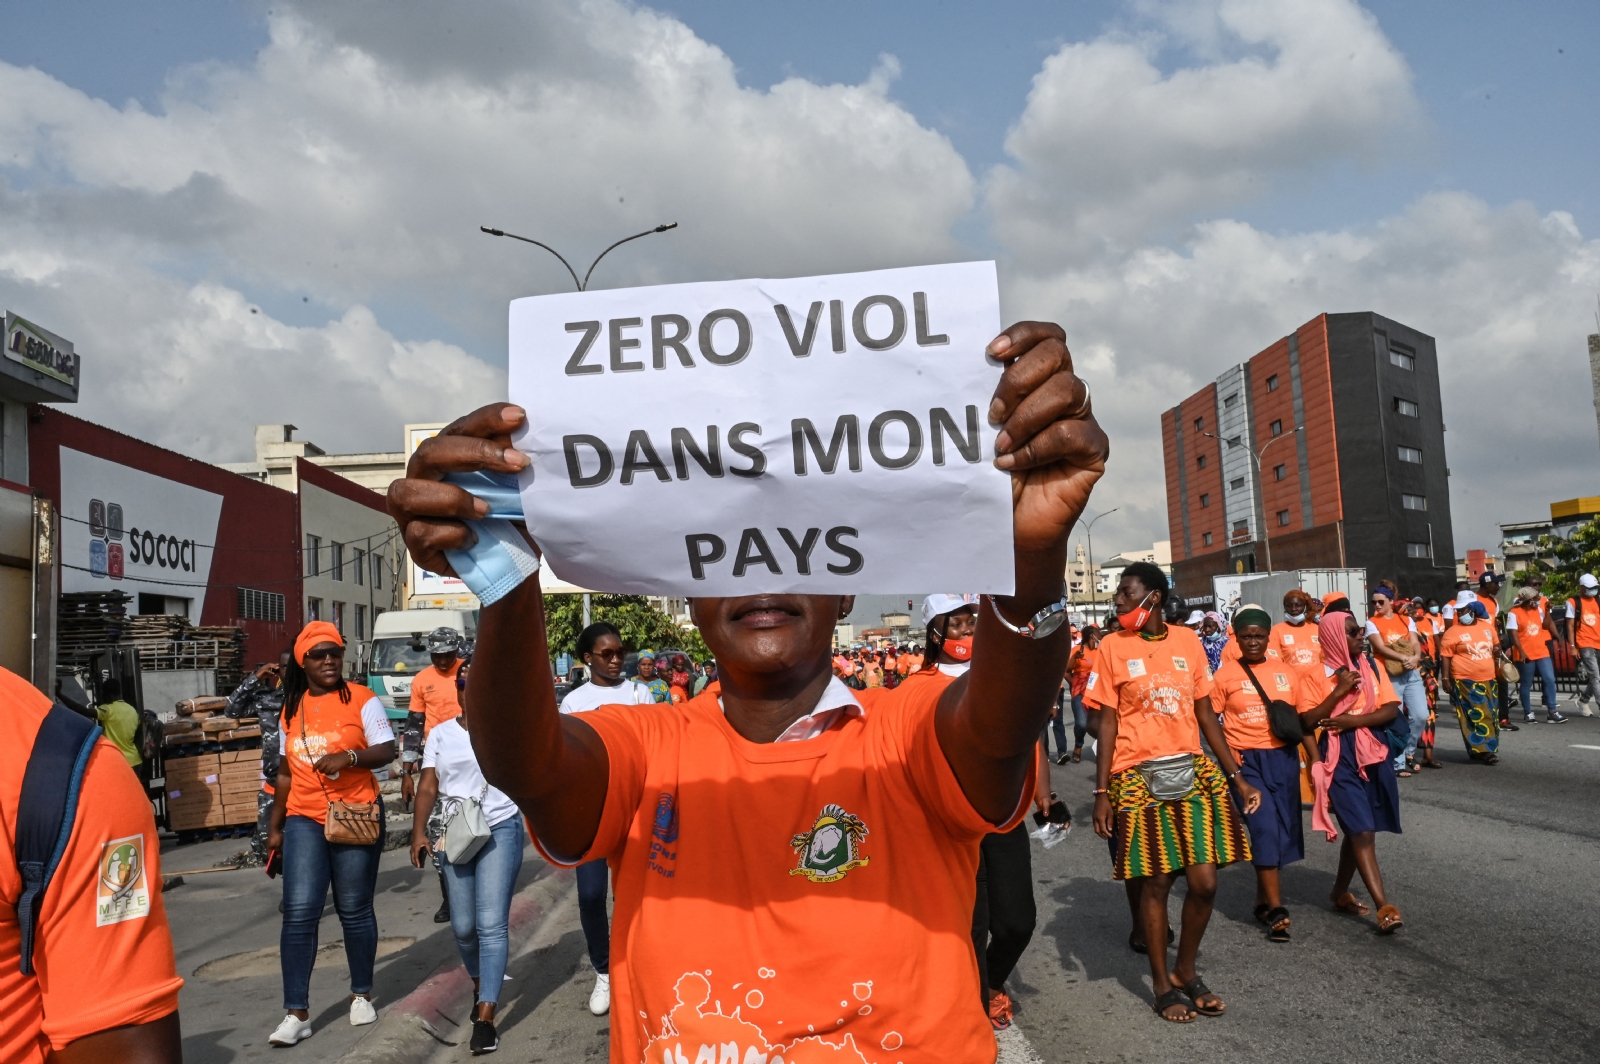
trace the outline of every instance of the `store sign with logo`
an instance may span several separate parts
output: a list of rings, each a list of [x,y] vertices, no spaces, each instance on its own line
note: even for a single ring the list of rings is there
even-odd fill
[[[115,589],[135,595],[143,593],[189,600],[188,618],[198,625],[203,610],[223,496],[62,446],[60,453],[62,509],[62,591],[101,591]]]
[[[4,354],[6,358],[76,388],[79,383],[79,357],[75,354],[72,343],[8,311],[5,316]]]

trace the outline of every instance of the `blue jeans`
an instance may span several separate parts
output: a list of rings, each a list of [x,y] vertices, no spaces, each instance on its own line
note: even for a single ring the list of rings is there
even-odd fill
[[[1087,716],[1082,694],[1071,697],[1071,706],[1074,719],[1074,747],[1082,747],[1087,731]]]
[[[283,832],[283,914],[280,938],[280,957],[285,1010],[309,1010],[309,982],[317,951],[319,923],[331,879],[334,904],[343,932],[352,994],[371,994],[378,935],[373,900],[383,838],[368,846],[329,844],[324,836],[324,825],[306,816],[286,816]],[[384,816],[380,799],[378,816]]]
[[[1547,711],[1554,712],[1557,708],[1557,696],[1553,663],[1549,656],[1535,660],[1519,662],[1518,667],[1521,675],[1520,688],[1521,705],[1525,716],[1531,714],[1531,692],[1533,680],[1536,674],[1542,682],[1544,703]]]
[[[1410,733],[1404,750],[1392,760],[1396,772],[1404,769],[1409,760],[1414,759],[1418,743],[1426,726],[1428,714],[1425,682],[1418,670],[1412,669],[1390,678],[1394,688],[1401,701],[1401,713],[1409,721]]]
[[[491,827],[491,837],[469,862],[459,865],[441,861],[449,897],[450,920],[459,953],[470,977],[480,981],[479,1000],[496,1005],[506,968],[509,948],[508,927],[510,901],[523,860],[523,847],[526,841],[521,816],[512,816]]]
[[[597,974],[609,974],[609,920],[607,910],[607,894],[609,883],[609,868],[604,858],[578,865],[576,872],[580,921],[587,945],[590,960]]]

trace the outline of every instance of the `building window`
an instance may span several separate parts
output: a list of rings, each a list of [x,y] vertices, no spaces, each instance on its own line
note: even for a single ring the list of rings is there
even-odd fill
[[[363,586],[365,581],[365,573],[364,569],[366,558],[365,552],[358,548],[352,548],[352,567],[354,583],[358,586]]]
[[[1202,534],[1202,541],[1204,546],[1211,546],[1213,541],[1213,536],[1211,532],[1207,532]]]
[[[313,621],[322,619],[322,599],[315,597],[310,597],[307,601],[307,608],[308,620]]]
[[[1279,384],[1279,377],[1275,374],[1267,378],[1267,389],[1269,392],[1276,391]]]
[[[1389,360],[1391,364],[1403,370],[1414,371],[1414,354],[1408,349],[1402,348],[1396,345],[1391,345],[1389,352]]]
[[[384,568],[383,559],[381,555],[374,553],[370,555],[371,563],[372,588],[381,590],[383,585],[383,576]]]
[[[1245,485],[1245,478],[1242,477],[1236,478],[1230,483],[1230,490],[1242,490]]]
[[[1200,495],[1200,505],[1203,509],[1209,507],[1209,494],[1204,493]]]
[[[1401,462],[1416,464],[1422,464],[1422,453],[1419,449],[1401,446],[1398,449],[1398,457]]]
[[[1429,544],[1425,542],[1407,542],[1407,554],[1408,558],[1417,559],[1431,559],[1431,552]]]
[[[366,606],[359,604],[355,606],[355,639],[362,640],[366,638]]]
[[[1410,510],[1426,511],[1427,507],[1425,496],[1412,494],[1403,494],[1402,498],[1403,508]]]
[[[1230,409],[1236,405],[1238,398],[1237,393],[1227,396],[1224,400],[1224,409]]]
[[[344,630],[344,603],[336,601],[332,602],[332,614],[331,619],[332,623],[338,632],[343,636]]]
[[[1236,541],[1249,537],[1249,525],[1248,520],[1238,520],[1233,523],[1232,531],[1233,539]]]
[[[1204,431],[1204,421],[1203,417],[1195,419],[1194,425],[1196,433]]]
[[[1206,467],[1207,461],[1207,457],[1205,454],[1197,455],[1197,468],[1202,469]]]
[[[1282,424],[1281,420],[1273,420],[1270,425],[1270,432],[1271,436],[1276,437],[1282,434]]]
[[[338,543],[329,543],[330,557],[329,575],[332,580],[343,581],[344,575],[343,545]]]
[[[320,537],[307,534],[306,539],[305,553],[306,557],[305,575],[310,576],[318,576],[320,572],[319,557],[321,546]]]
[[[281,622],[285,621],[286,599],[282,594],[260,591],[239,587],[237,591],[237,607],[236,614],[239,619]]]
[[[1287,468],[1285,464],[1280,464],[1274,467],[1274,477],[1276,481],[1281,481],[1285,479],[1287,474]]]
[[[1414,418],[1419,416],[1419,408],[1417,404],[1411,401],[1396,397],[1394,400],[1394,408],[1400,415]]]
[[[1288,526],[1290,522],[1290,511],[1286,509],[1277,512],[1277,520],[1280,527]]]

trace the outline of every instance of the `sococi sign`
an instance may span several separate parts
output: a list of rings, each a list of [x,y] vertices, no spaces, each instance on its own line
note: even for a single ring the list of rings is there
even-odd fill
[[[960,583],[962,590],[1005,593],[1013,589],[1009,478],[992,467],[994,429],[983,417],[1003,367],[984,353],[1000,326],[995,266],[979,262],[783,280],[745,280],[544,296],[513,301],[510,314],[510,394],[529,411],[529,430],[515,442],[534,459],[521,488],[531,531],[560,577],[587,587],[636,593],[716,595],[782,591],[896,593]]]

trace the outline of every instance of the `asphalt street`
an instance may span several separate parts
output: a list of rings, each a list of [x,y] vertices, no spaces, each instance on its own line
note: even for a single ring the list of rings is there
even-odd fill
[[[1053,786],[1072,806],[1078,827],[1060,845],[1033,849],[1039,928],[1009,985],[1017,1002],[1017,1027],[1000,1040],[1003,1062],[1198,1060],[1416,1062],[1592,1062],[1600,1029],[1600,909],[1594,902],[1600,875],[1600,718],[1574,717],[1569,725],[1530,725],[1503,737],[1499,766],[1469,764],[1456,731],[1440,727],[1441,769],[1402,781],[1404,835],[1379,835],[1379,856],[1390,898],[1401,908],[1407,926],[1394,937],[1379,936],[1372,921],[1331,913],[1327,903],[1338,847],[1311,835],[1307,860],[1284,873],[1285,900],[1294,917],[1293,942],[1272,945],[1252,917],[1253,877],[1248,867],[1227,868],[1201,956],[1200,972],[1229,1005],[1226,1016],[1177,1027],[1152,1012],[1147,961],[1127,950],[1128,917],[1122,887],[1111,879],[1107,846],[1089,828],[1092,761],[1052,768]],[[254,870],[192,879],[168,895],[185,987],[182,1003],[187,1061],[220,1064],[272,1054],[318,1061],[335,1061],[373,1029],[350,1028],[343,1015],[342,964],[335,952],[314,979],[316,1037],[291,1050],[267,1050],[265,1037],[278,1017],[276,888]],[[584,953],[573,898],[566,898],[515,953],[503,998],[501,1059],[518,1062],[606,1059],[608,1025],[585,1008],[593,977]],[[409,870],[398,851],[385,856],[379,890],[380,931],[392,952],[379,960],[377,997],[380,1011],[430,974],[454,962],[449,931],[429,920],[438,900],[432,876]],[[436,1064],[468,1060],[464,1026],[434,1042]],[[248,973],[219,980],[204,963],[260,950]],[[165,855],[167,868],[208,864],[198,846]],[[340,938],[331,910],[323,925],[324,943]],[[543,868],[530,849],[524,881]]]

